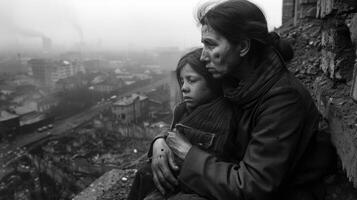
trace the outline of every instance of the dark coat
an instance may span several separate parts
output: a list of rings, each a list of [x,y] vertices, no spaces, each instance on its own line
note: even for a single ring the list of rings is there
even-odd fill
[[[228,142],[227,144],[227,138],[235,132],[235,126],[232,126],[232,120],[233,112],[231,104],[223,97],[221,96],[207,103],[198,106],[190,112],[186,108],[186,103],[181,103],[176,106],[173,113],[173,119],[169,130],[165,130],[155,137],[154,141],[159,138],[165,138],[170,130],[172,131],[175,129],[185,136],[191,144],[205,151],[213,154],[223,159],[228,160],[230,156],[229,153],[232,148]],[[152,142],[148,155],[149,159],[152,155],[152,150],[153,144]]]
[[[319,140],[318,128],[319,114],[309,93],[305,88],[286,68],[278,53],[271,49],[267,49],[265,55],[264,61],[259,64],[256,71],[256,75],[242,85],[234,88],[225,87],[225,96],[231,100],[240,114],[236,115],[237,133],[232,140],[236,149],[231,155],[233,162],[223,162],[216,157],[193,146],[186,156],[179,175],[179,181],[197,193],[210,199],[218,199],[222,200],[233,199],[250,200],[281,199],[285,191],[305,185],[317,182],[327,171],[332,161],[333,153],[328,139],[323,142]]]
[[[236,132],[231,122],[233,113],[231,104],[225,98],[221,96],[207,103],[200,105],[190,112],[186,108],[185,102],[180,104],[175,108],[171,126],[171,130],[175,129],[186,137],[191,144],[198,147],[203,150],[219,157],[222,159],[229,159],[224,155],[229,155],[228,145],[226,145],[227,137]],[[223,147],[227,146],[227,148]]]

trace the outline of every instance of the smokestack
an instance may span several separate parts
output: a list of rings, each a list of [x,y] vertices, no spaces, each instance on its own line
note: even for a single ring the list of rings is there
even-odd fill
[[[43,48],[46,52],[50,51],[52,48],[52,43],[51,39],[45,36],[40,37],[42,38],[42,42]]]

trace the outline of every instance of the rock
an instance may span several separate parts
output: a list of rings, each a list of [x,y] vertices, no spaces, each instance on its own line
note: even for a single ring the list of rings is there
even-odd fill
[[[354,14],[354,16],[351,20],[351,24],[350,24],[349,28],[351,35],[351,40],[354,45],[357,45],[357,14]]]

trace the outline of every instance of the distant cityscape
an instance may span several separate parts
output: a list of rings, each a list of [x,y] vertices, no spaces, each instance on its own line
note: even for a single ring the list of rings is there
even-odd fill
[[[95,55],[84,55],[80,52],[69,52],[58,55],[28,56],[19,53],[8,57],[2,56],[0,60],[0,139],[1,143],[0,156],[1,163],[0,170],[0,199],[70,199],[97,178],[110,169],[125,165],[131,158],[124,159],[123,155],[127,151],[124,144],[120,142],[129,138],[143,139],[141,147],[135,147],[134,157],[140,153],[145,153],[149,139],[169,125],[171,118],[171,111],[178,98],[176,89],[177,85],[173,71],[182,52],[175,48],[161,48],[151,52],[133,52],[115,55],[114,53],[99,53]],[[49,49],[51,44],[47,41],[45,49]]]

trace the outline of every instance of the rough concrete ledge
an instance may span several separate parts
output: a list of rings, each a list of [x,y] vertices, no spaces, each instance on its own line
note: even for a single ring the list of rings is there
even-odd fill
[[[85,189],[72,199],[75,200],[100,200],[104,198],[102,197],[109,196],[113,197],[118,196],[124,196],[119,194],[120,192],[124,192],[119,189],[115,188],[119,185],[124,185],[122,184],[129,186],[132,184],[127,181],[129,181],[128,176],[132,176],[136,173],[135,169],[122,170],[118,169],[114,169],[112,170],[107,172],[99,178],[93,182],[90,186]],[[117,198],[112,198],[115,199],[119,199]],[[127,188],[123,189],[127,190]]]
[[[317,97],[317,105],[320,112],[327,121],[329,125],[329,130],[331,134],[331,139],[334,146],[335,146],[343,167],[350,182],[352,182],[355,188],[357,188],[357,106],[349,96],[349,92],[350,86],[342,84],[338,86],[334,85],[333,81],[326,78],[325,80],[317,79],[314,84],[316,99]]]

